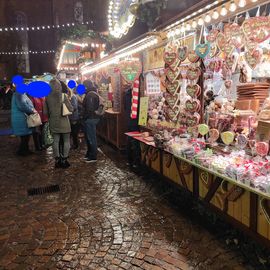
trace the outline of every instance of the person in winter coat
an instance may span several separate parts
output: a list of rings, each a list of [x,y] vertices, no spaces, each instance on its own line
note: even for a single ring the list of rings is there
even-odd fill
[[[60,83],[58,79],[54,79],[49,82],[52,90],[46,99],[44,109],[45,114],[48,115],[49,122],[51,133],[52,131],[54,141],[53,146],[53,151],[55,159],[55,168],[69,168],[70,164],[67,159],[68,159],[70,147],[70,135],[71,129],[70,122],[68,116],[62,116],[62,107],[64,103],[70,112],[73,110],[72,106],[66,94],[62,93],[62,88]],[[62,136],[64,146],[60,153],[59,145],[61,136]]]
[[[98,110],[100,103],[99,97],[97,93],[97,89],[96,88],[90,80],[87,80],[83,82],[83,83],[86,88],[86,95],[83,102],[82,112],[84,120],[85,127],[85,131],[87,147],[87,152],[85,156],[86,163],[87,162],[96,162],[97,160],[97,150],[96,127],[97,123],[98,125],[99,120],[99,116],[96,115],[95,111]]]
[[[29,149],[29,143],[30,137],[32,133],[32,129],[28,127],[27,123],[27,119],[26,115],[34,114],[36,111],[31,101],[27,96],[26,94],[22,94],[16,91],[13,95],[12,97],[11,108],[11,119],[13,134],[20,137],[21,142],[19,148],[17,152],[17,155],[24,156],[26,156],[32,153]]]
[[[74,148],[72,149],[77,149],[79,146],[78,139],[78,135],[80,127],[79,119],[78,102],[77,96],[75,95],[71,89],[70,88],[68,93],[71,104],[73,108],[73,113],[69,117],[70,122],[71,126],[71,134],[73,143],[72,147]]]
[[[42,131],[44,125],[48,120],[47,114],[46,116],[44,113],[44,108],[45,98],[40,98],[30,97],[35,109],[38,113],[41,119],[42,125],[33,129],[33,134],[32,132],[35,148],[36,151],[41,151],[43,148]]]

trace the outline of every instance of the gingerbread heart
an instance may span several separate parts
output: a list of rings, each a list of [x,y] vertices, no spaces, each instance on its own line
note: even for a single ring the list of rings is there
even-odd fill
[[[187,94],[191,97],[193,98],[197,98],[199,96],[201,92],[201,88],[198,84],[192,85],[188,84],[190,85],[187,85],[186,90]]]
[[[167,108],[166,112],[168,117],[171,121],[176,122],[178,120],[179,110],[178,108],[178,110],[169,108]]]
[[[166,85],[166,90],[172,95],[173,95],[177,92],[181,85],[181,81],[177,80],[173,82],[167,82]]]
[[[174,109],[177,105],[179,100],[179,96],[176,94],[177,95],[166,94],[165,97],[166,101],[170,108]]]
[[[252,38],[253,32],[252,22],[252,18],[250,18],[248,19],[243,22],[241,27],[242,27],[243,32],[246,37],[246,39],[248,39]]]
[[[197,82],[201,74],[201,71],[199,67],[195,68],[193,67],[189,67],[189,68],[186,73],[186,76],[188,80]]]
[[[167,65],[171,65],[175,62],[177,58],[177,54],[174,52],[167,52],[165,51],[163,56],[164,60],[164,61]]]
[[[269,26],[269,21],[268,17],[262,16],[258,17],[253,17],[251,21],[252,23],[252,40],[257,41],[255,42],[261,43],[265,41],[270,37]]]
[[[187,100],[185,104],[185,108],[188,112],[193,113],[200,110],[200,101],[196,99],[194,100]]]
[[[188,52],[188,56],[187,56],[189,61],[192,63],[196,63],[200,58],[196,53],[195,50],[191,50]]]
[[[233,56],[226,56],[225,61],[225,63],[226,67],[230,70],[232,70],[235,63],[235,60]]]
[[[217,44],[219,49],[224,53],[225,53],[226,56],[230,56],[232,53],[234,49],[235,48],[233,44],[228,43],[224,34],[223,33],[219,33],[217,37]]]
[[[217,43],[213,43],[212,45],[211,43],[209,54],[208,54],[210,58],[211,58],[215,57],[218,53],[218,48],[216,44]]]
[[[177,80],[177,77],[178,79],[180,73],[180,69],[178,68],[173,69],[169,68],[167,68],[165,72],[166,76],[170,82],[172,82],[176,80]]]
[[[244,57],[247,63],[251,69],[255,69],[258,64],[260,63],[262,55],[260,51],[258,50],[254,50],[252,53],[248,51],[246,53],[245,51]]]
[[[226,37],[235,47],[239,49],[243,47],[244,45],[245,36],[243,31],[242,29],[238,24],[234,23],[232,24],[227,24],[224,28],[224,32]]]
[[[178,58],[181,62],[185,61],[188,55],[188,47],[186,46],[180,46],[178,49]]]
[[[248,51],[252,54],[257,47],[258,45],[258,43],[252,40],[246,38],[245,42],[245,46]]]
[[[200,119],[200,115],[197,113],[193,114],[195,115],[188,115],[186,119],[186,122],[189,127],[193,127],[199,124]]]
[[[210,43],[206,42],[208,43],[201,44],[198,44],[195,49],[196,54],[201,58],[203,59],[209,54],[210,50],[211,46],[210,48]]]
[[[216,29],[212,29],[209,33],[206,38],[208,42],[212,43],[216,41],[217,36],[219,32],[220,31]]]

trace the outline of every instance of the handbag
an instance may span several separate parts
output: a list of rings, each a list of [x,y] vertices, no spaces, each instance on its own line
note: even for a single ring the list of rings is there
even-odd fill
[[[65,94],[62,94],[62,116],[67,116],[72,115],[72,112],[70,111],[69,110],[64,102]]]
[[[41,125],[42,125],[41,119],[39,114],[37,113],[33,113],[35,114],[26,115],[27,125],[30,128],[37,127]]]
[[[47,149],[49,147],[53,144],[53,137],[50,129],[49,122],[46,122],[42,130],[42,136],[44,145]]]

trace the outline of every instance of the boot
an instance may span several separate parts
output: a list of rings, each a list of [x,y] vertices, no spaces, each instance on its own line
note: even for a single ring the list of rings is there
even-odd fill
[[[67,159],[68,158],[63,158],[61,166],[61,168],[65,169],[71,166]]]
[[[62,166],[62,161],[60,157],[56,157],[55,160],[55,168],[61,168]]]

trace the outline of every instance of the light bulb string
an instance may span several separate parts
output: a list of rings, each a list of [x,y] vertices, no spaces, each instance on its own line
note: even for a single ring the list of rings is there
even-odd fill
[[[55,50],[50,50],[38,51],[34,51],[28,50],[30,51],[0,51],[0,55],[26,55],[31,54],[35,55],[40,54],[51,54],[55,53]]]
[[[90,24],[87,20],[86,22],[78,23],[73,23],[75,22],[70,23],[60,24],[49,25],[35,26],[0,26],[0,32],[8,32],[13,31],[11,32],[26,31],[28,32],[33,31],[40,31],[56,29],[67,28],[74,27],[80,25],[88,25],[93,23],[93,21],[90,22]]]

